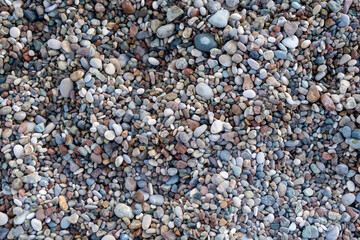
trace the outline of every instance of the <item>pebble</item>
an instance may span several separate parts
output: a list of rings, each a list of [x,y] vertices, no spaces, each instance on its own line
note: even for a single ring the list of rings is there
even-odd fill
[[[212,124],[210,129],[211,133],[215,134],[217,133],[221,133],[219,132],[223,131],[224,127],[224,123],[223,122],[219,120],[215,120]]]
[[[0,212],[0,226],[3,226],[7,224],[9,218],[8,218],[7,214]]]
[[[130,219],[134,218],[134,215],[132,210],[131,207],[128,206],[122,203],[119,203],[115,206],[114,211],[115,215],[119,218],[126,218]]]
[[[254,90],[248,89],[249,90],[245,90],[243,93],[243,96],[247,98],[251,99],[256,97],[256,94]]]
[[[199,34],[195,36],[194,41],[195,47],[200,50],[206,52],[210,52],[211,49],[216,48],[218,47],[218,43],[215,40],[214,35],[207,33],[202,33],[204,34]]]
[[[22,146],[18,144],[19,145],[15,145],[13,149],[14,156],[17,158],[21,158],[22,154],[23,156],[24,150],[23,146]]]
[[[9,32],[11,37],[16,38],[18,38],[19,37],[21,32],[20,33],[20,29],[16,27],[11,27]]]
[[[173,24],[169,24],[162,26],[157,29],[156,33],[159,38],[166,38],[171,36],[175,30],[175,25]]]
[[[302,232],[302,237],[308,239],[312,239],[316,238],[315,239],[319,237],[319,232],[316,226],[307,226]]]
[[[218,28],[225,28],[228,23],[228,19],[229,21],[230,14],[228,10],[223,9],[218,11],[209,18],[209,23]]]
[[[199,83],[198,85],[197,83],[196,89],[196,93],[200,96],[205,98],[206,99],[211,99],[214,95],[212,90],[207,84],[203,83]]]
[[[292,37],[288,37],[283,40],[282,39],[282,44],[284,44],[284,46],[290,49],[292,49],[296,48],[299,44],[299,39],[295,36],[290,36]]]
[[[51,49],[57,50],[61,49],[61,42],[59,40],[55,39],[49,39],[47,42],[47,46]]]
[[[152,221],[152,216],[148,214],[144,215],[144,216],[142,220],[142,229],[145,230],[149,229],[150,226]]]
[[[347,206],[352,204],[355,201],[356,197],[353,193],[345,193],[347,194],[343,195],[342,199],[342,203]]]
[[[70,96],[71,91],[74,89],[73,80],[72,82],[70,78],[64,78],[61,82],[59,88],[60,92],[62,97],[67,98],[71,97]]]
[[[42,229],[42,224],[40,220],[36,219],[32,219],[31,222],[31,227],[36,231],[41,231]]]
[[[110,235],[106,235],[102,237],[101,240],[116,240],[116,238],[114,236]]]

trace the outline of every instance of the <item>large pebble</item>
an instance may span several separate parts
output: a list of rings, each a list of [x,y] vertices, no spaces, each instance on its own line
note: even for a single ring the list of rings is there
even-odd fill
[[[57,50],[61,49],[61,42],[59,40],[55,39],[49,39],[47,42],[47,46],[52,49]]]
[[[119,203],[115,206],[114,211],[115,215],[120,218],[127,218],[132,219],[134,216],[132,209],[128,206],[122,203]]]
[[[230,15],[228,10],[223,9],[218,11],[213,15],[210,17],[208,21],[214,26],[218,28],[223,28],[227,25],[228,21]]]
[[[198,95],[207,99],[211,99],[214,95],[212,89],[205,83],[201,83],[197,84],[196,88],[196,92]]]

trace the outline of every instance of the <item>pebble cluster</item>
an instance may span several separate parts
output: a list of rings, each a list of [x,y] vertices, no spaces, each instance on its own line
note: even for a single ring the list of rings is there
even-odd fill
[[[360,238],[360,75],[359,70],[360,4],[358,0],[275,0],[0,0],[0,239],[95,240],[165,239],[266,240],[274,239],[291,240],[299,239],[350,240]]]

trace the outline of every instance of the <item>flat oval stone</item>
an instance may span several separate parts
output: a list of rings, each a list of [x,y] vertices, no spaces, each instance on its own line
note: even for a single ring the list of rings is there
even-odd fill
[[[65,98],[69,98],[70,96],[71,91],[74,89],[74,85],[72,80],[69,78],[64,78],[61,82],[59,88],[61,96]]]
[[[204,34],[200,34],[196,35],[194,39],[195,47],[200,50],[206,52],[210,52],[211,49],[216,48],[218,47],[218,43],[215,41],[215,37],[211,34],[207,33],[202,33]]]
[[[205,83],[199,83],[196,87],[196,92],[198,95],[207,99],[211,99],[214,95],[212,89]]]
[[[55,39],[51,39],[47,41],[47,46],[52,49],[57,50],[61,49],[61,42],[59,40]]]
[[[158,37],[159,38],[163,38],[170,37],[173,33],[175,30],[175,25],[173,24],[169,24],[162,26],[157,29],[156,34]]]

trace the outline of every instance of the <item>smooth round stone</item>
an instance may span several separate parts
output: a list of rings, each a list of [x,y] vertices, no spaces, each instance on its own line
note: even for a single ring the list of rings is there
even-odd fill
[[[159,38],[166,38],[171,36],[175,30],[175,25],[173,24],[168,24],[163,26],[162,26],[157,29],[156,34],[158,37]]]
[[[122,203],[120,203],[115,206],[114,211],[115,215],[120,218],[127,218],[132,219],[134,216],[132,209],[132,208]]]
[[[115,66],[111,63],[110,63],[108,64],[107,64],[105,68],[105,72],[109,75],[114,75],[116,70]]]
[[[160,63],[158,59],[157,61],[157,59],[153,57],[149,57],[148,61],[151,65],[158,66]]]
[[[14,119],[20,122],[23,121],[26,117],[26,113],[22,111],[18,112],[17,111],[14,115]]]
[[[6,214],[2,212],[0,212],[0,226],[5,226],[3,225],[7,224],[8,220],[8,218],[7,214]]]
[[[360,140],[356,139],[352,139],[349,141],[349,145],[353,148],[356,149],[360,149]]]
[[[223,150],[220,152],[220,156],[221,160],[225,161],[229,161],[231,158],[231,153],[227,150]]]
[[[206,6],[210,13],[215,13],[221,9],[221,3],[216,1],[209,1],[206,5]]]
[[[313,238],[317,239],[319,236],[319,232],[316,226],[307,226],[302,232],[302,237],[308,239],[313,239]]]
[[[337,240],[340,234],[340,230],[338,226],[332,225],[328,227],[326,234],[326,240]]]
[[[350,138],[351,136],[351,128],[347,126],[345,126],[341,129],[340,130],[340,131],[345,138]]]
[[[74,85],[72,80],[69,78],[64,78],[61,82],[59,88],[61,96],[65,98],[69,98],[70,96],[71,91],[74,89]]]
[[[114,236],[110,235],[106,235],[102,237],[101,240],[116,240],[116,238]]]
[[[227,25],[230,14],[228,10],[223,9],[218,11],[208,19],[209,23],[218,28],[223,28]]]
[[[142,229],[145,230],[146,230],[150,227],[152,219],[152,216],[148,214],[145,214],[142,220]]]
[[[31,220],[31,224],[32,228],[36,231],[41,231],[42,229],[42,225],[41,221],[35,218]]]
[[[252,59],[248,59],[247,62],[252,69],[257,70],[258,70],[260,66],[259,63]]]
[[[214,35],[207,33],[202,33],[204,34],[200,34],[196,35],[194,39],[195,47],[200,50],[206,52],[210,52],[211,49],[216,48],[218,47],[218,43],[215,40],[215,39]]]
[[[350,61],[351,60],[351,56],[348,54],[344,54],[340,59],[338,63],[339,65],[343,65]]]
[[[222,55],[219,57],[219,61],[221,64],[222,65],[225,67],[230,67],[232,64],[231,57],[228,55],[224,55],[226,54]]]
[[[247,98],[251,99],[256,97],[256,94],[254,90],[250,89],[247,90],[246,89],[243,93],[243,96]]]
[[[297,38],[294,34],[294,36],[288,37],[283,40],[282,39],[282,44],[288,48],[292,49],[297,47],[299,45],[299,41],[298,36]]]
[[[116,136],[114,131],[108,130],[109,131],[105,131],[104,136],[106,139],[111,141],[114,140]]]
[[[305,49],[306,48],[310,46],[311,42],[311,41],[307,39],[308,40],[304,40],[301,44],[301,48]]]
[[[67,216],[65,217],[63,217],[60,222],[60,225],[62,229],[67,229],[69,227],[71,223],[68,221],[69,217]]]
[[[207,99],[211,99],[214,95],[212,89],[205,83],[199,83],[198,85],[197,83],[196,90],[195,88],[197,94],[202,97],[206,98]]]
[[[51,39],[47,41],[47,46],[52,49],[57,50],[61,49],[61,42],[59,40],[55,39]]]
[[[100,69],[102,67],[102,63],[101,59],[97,58],[92,58],[90,61],[90,65],[95,68]]]
[[[355,186],[354,182],[350,181],[349,182],[348,180],[346,185],[348,190],[351,192],[355,191]]]
[[[344,195],[343,194],[342,203],[347,206],[351,205],[354,201],[355,201],[356,197],[353,193],[348,193]]]
[[[18,144],[19,145],[15,145],[13,149],[13,152],[16,158],[21,158],[22,154],[23,156],[24,150],[23,146],[22,146]]]
[[[348,172],[349,170],[348,166],[344,164],[340,164],[336,166],[335,170],[337,174],[345,176]]]
[[[20,36],[20,32],[21,33],[19,28],[17,27],[11,27],[9,32],[11,37],[16,38],[18,38]]]
[[[267,50],[269,51],[265,51],[264,54],[264,59],[266,60],[270,60],[274,58],[274,52],[271,50]]]

